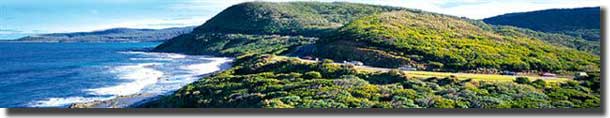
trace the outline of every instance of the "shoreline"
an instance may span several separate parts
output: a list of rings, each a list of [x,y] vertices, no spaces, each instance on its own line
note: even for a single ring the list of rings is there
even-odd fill
[[[116,96],[118,97],[107,100],[97,100],[89,102],[77,103],[73,103],[69,105],[68,104],[68,108],[132,108],[157,100],[166,95],[172,94],[176,91],[174,91],[163,94],[138,93],[130,95]],[[198,78],[195,82],[205,77],[216,74],[231,68],[232,67],[231,62],[233,61],[229,61],[219,65],[217,66],[221,69],[216,71],[209,73],[193,76]],[[181,87],[181,88],[188,85],[188,84],[185,85]],[[193,82],[189,83],[190,84]]]

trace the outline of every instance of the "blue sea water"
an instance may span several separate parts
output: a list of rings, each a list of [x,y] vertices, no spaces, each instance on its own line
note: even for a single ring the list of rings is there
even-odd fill
[[[66,107],[73,103],[86,102],[111,99],[118,96],[143,93],[150,94],[164,94],[174,91],[187,84],[197,80],[200,75],[217,71],[230,66],[231,58],[200,56],[192,56],[169,53],[158,53],[142,51],[135,51],[152,48],[160,43],[142,43],[21,43],[5,42],[0,44],[0,107],[6,108],[25,107]]]

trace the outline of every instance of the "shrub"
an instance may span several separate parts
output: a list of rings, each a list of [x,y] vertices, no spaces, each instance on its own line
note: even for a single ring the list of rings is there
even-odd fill
[[[545,81],[541,79],[538,79],[534,81],[530,84],[533,86],[537,88],[544,88],[546,86],[546,82]]]
[[[434,103],[432,106],[435,108],[454,108],[456,104],[453,100],[440,97],[435,97],[432,99]]]
[[[308,79],[315,79],[322,78],[322,76],[319,72],[313,71],[308,71],[310,72],[306,72],[303,76],[303,78]]]
[[[529,84],[530,83],[530,79],[526,77],[517,77],[515,81],[514,82],[521,84]]]
[[[322,62],[325,64],[333,63],[335,62],[331,59],[324,59]]]

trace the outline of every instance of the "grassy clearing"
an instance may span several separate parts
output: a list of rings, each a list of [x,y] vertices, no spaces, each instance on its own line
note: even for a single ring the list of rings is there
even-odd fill
[[[447,77],[453,75],[459,78],[460,79],[466,79],[470,78],[476,81],[514,81],[516,77],[520,77],[518,76],[505,75],[489,74],[482,74],[462,73],[458,73],[438,72],[418,71],[403,71],[405,72],[409,75],[416,77],[424,78],[431,77]],[[524,76],[522,77],[527,77],[531,79],[531,80],[542,79],[548,82],[559,82],[569,80],[568,78],[554,77],[553,78],[536,76]]]
[[[560,82],[566,81],[570,79],[562,77],[551,77],[529,76],[515,76],[507,75],[489,74],[485,74],[463,73],[457,73],[443,72],[421,71],[404,71],[408,75],[417,78],[441,77],[448,77],[452,75],[456,76],[460,79],[472,79],[476,81],[493,81],[502,82],[513,81],[518,77],[527,77],[531,80],[543,79],[544,80],[551,83]],[[360,66],[359,66],[355,68],[359,70],[360,71],[367,71],[371,72],[378,71],[388,71],[391,69],[383,68],[375,68]],[[291,58],[293,57],[278,56],[274,60],[279,60]],[[299,59],[300,58],[294,58],[306,62],[315,63],[315,61]],[[337,64],[342,64],[340,63],[334,63]]]

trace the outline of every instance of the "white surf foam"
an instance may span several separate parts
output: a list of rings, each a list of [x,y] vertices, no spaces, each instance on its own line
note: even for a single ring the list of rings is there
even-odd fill
[[[221,64],[227,63],[232,61],[231,59],[227,58],[204,58],[212,61],[208,63],[203,63],[188,65],[181,67],[184,69],[190,70],[191,72],[192,73],[198,75],[206,74],[221,70],[226,68],[220,67],[223,65]]]
[[[130,60],[135,61],[172,61],[175,59],[163,58],[130,58]]]
[[[142,57],[130,58],[130,60],[140,61],[149,61],[145,63],[111,67],[110,73],[116,74],[116,79],[125,80],[126,82],[116,85],[107,87],[88,89],[85,90],[88,94],[96,96],[113,96],[111,97],[78,97],[56,98],[49,98],[44,100],[32,102],[30,106],[35,107],[56,107],[68,105],[75,103],[91,102],[97,100],[107,100],[112,99],[118,96],[126,95],[130,95],[142,93],[151,94],[165,94],[176,90],[188,84],[198,80],[200,75],[206,74],[230,68],[230,66],[225,64],[234,60],[230,58],[224,58],[200,56],[191,56],[169,53],[139,52],[134,51],[120,52],[120,53],[127,54],[142,55]]]
[[[120,66],[114,69],[113,72],[117,74],[117,78],[129,81],[130,82],[123,83],[115,86],[100,88],[86,90],[90,92],[90,94],[97,95],[129,95],[138,93],[145,87],[153,84],[157,82],[159,78],[163,77],[163,72],[154,69],[153,66],[162,64],[160,63],[143,63],[143,64]]]
[[[109,100],[115,98],[113,97],[82,97],[78,97],[57,98],[49,98],[44,100],[38,101],[32,103],[31,102],[29,106],[34,107],[53,107],[66,106],[75,103],[79,103],[92,102],[98,100]]]
[[[177,59],[186,58],[187,56],[182,54],[170,53],[165,53],[151,52],[147,52],[131,51],[127,51],[123,52],[119,52],[119,53],[126,54],[136,54],[141,55],[152,56],[162,58],[168,58]]]
[[[213,72],[220,71],[231,67],[224,64],[229,63],[233,60],[230,58],[221,58],[199,57],[191,57],[200,61],[206,61],[205,63],[201,63],[189,64],[177,67],[165,67],[173,70],[166,72],[167,76],[156,84],[152,86],[146,88],[144,91],[148,93],[152,93],[163,94],[174,91],[188,84],[198,80],[200,75],[208,74]]]

